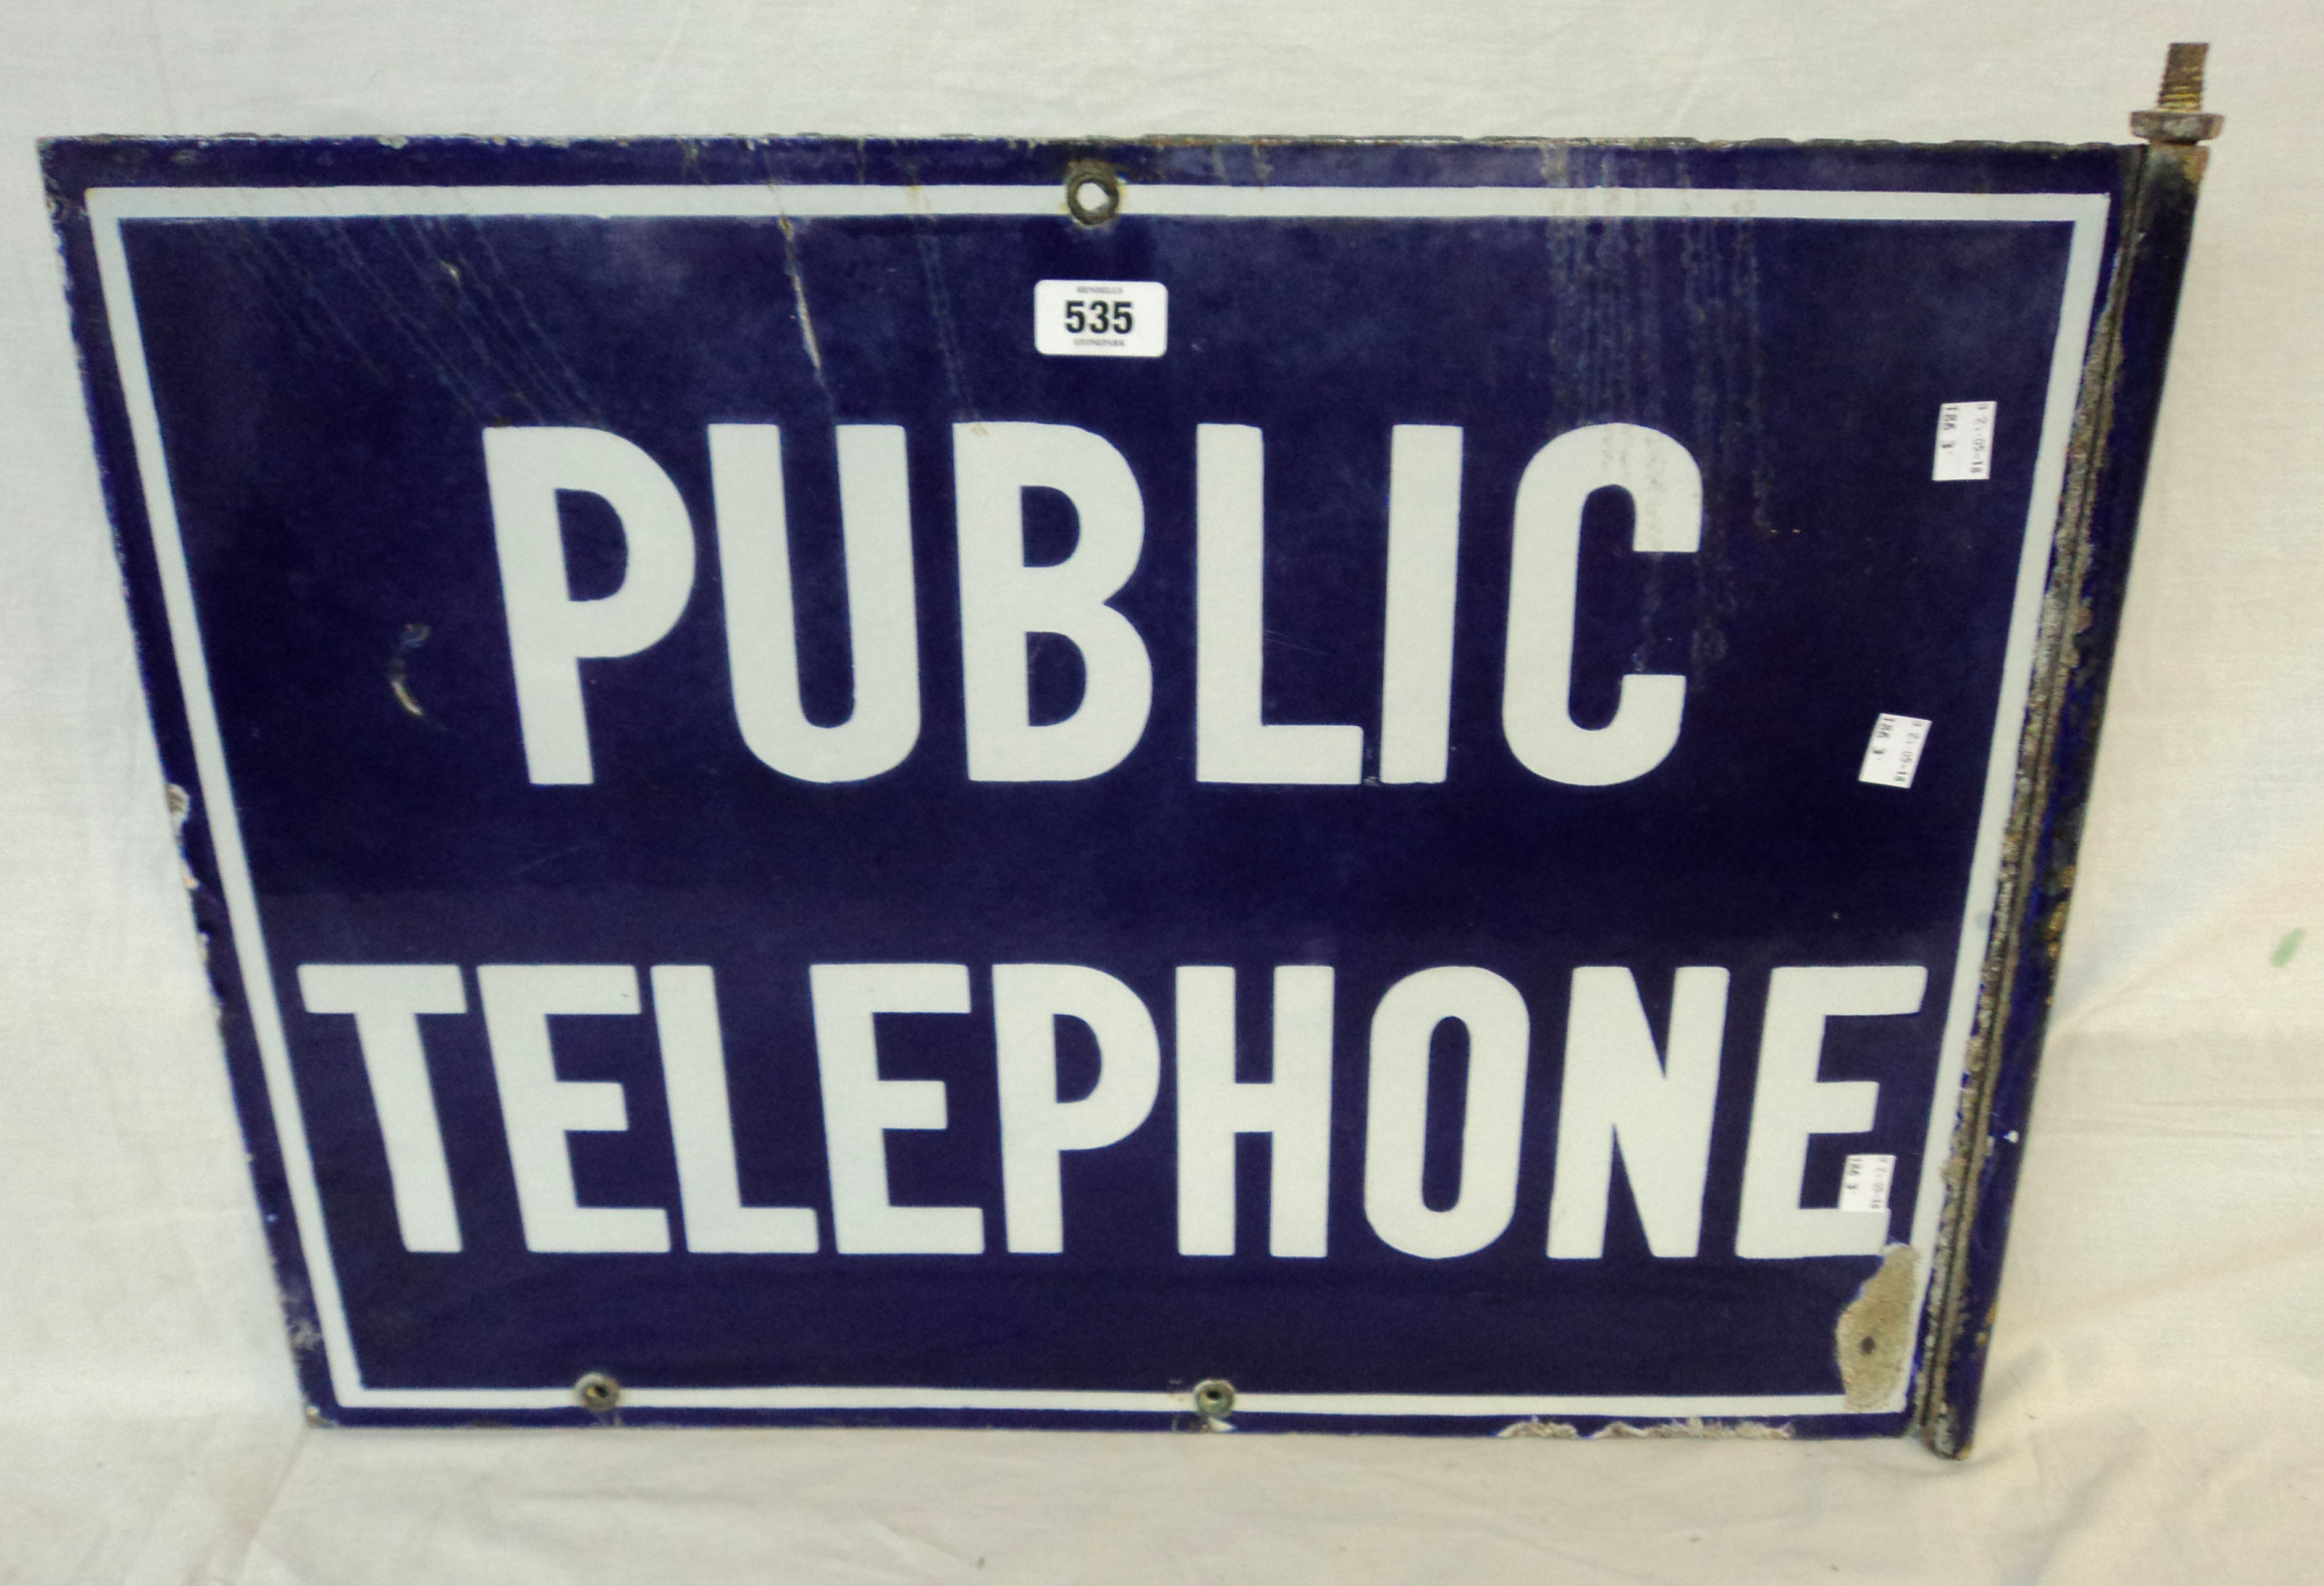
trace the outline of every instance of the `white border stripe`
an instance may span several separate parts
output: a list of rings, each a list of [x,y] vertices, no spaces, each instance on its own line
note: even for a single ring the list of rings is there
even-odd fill
[[[1061,216],[1066,211],[1057,186],[765,186],[717,187],[221,188],[95,188],[88,194],[93,219],[348,218],[380,217],[738,217]],[[2104,219],[2107,199],[2101,195],[1851,192],[1789,189],[1228,187],[1132,184],[1123,188],[1121,214],[1163,217],[1241,218],[1768,218],[1901,221],[2080,222]]]
[[[363,1386],[331,1254],[216,713],[121,234],[123,221],[478,216],[615,218],[1064,215],[1057,186],[768,186],[91,189],[88,194],[107,324],[122,380],[182,692],[250,1010],[336,1397],[346,1408],[525,1411],[573,1407],[567,1388],[388,1389]],[[1915,1315],[1924,1302],[1983,959],[1990,935],[2004,829],[2011,803],[2038,621],[2110,203],[2104,195],[1593,188],[1227,188],[1131,184],[1123,192],[1123,213],[1194,218],[1738,218],[1910,222],[2070,223],[2073,233],[2004,664],[2003,681],[1910,1239],[1919,1256]],[[1758,1416],[1850,1414],[1841,1396],[1512,1396],[1248,1393],[1238,1398],[1238,1415]],[[626,1388],[622,1402],[643,1409],[954,1410],[1181,1414],[1189,1405],[1179,1394],[866,1388]],[[1904,1406],[1909,1380],[1884,1404],[1862,1414],[1892,1413]]]
[[[1940,1070],[1931,1108],[1911,1240],[1918,1257],[1914,1314],[1920,1316],[1933,1272],[1932,1254],[1944,1204],[1944,1174],[1960,1117],[1968,1047],[1980,998],[1982,967],[1993,932],[2003,844],[2015,795],[2034,656],[2052,551],[2052,530],[2061,509],[2066,461],[2102,261],[2102,226],[2078,222],[2070,248],[2060,330],[2055,341],[2029,503],[1977,840],[1972,855],[1963,925],[1950,994]],[[1902,1408],[1909,1386],[1900,1383],[1890,1407]]]
[[[193,738],[198,773],[234,935],[244,992],[262,1059],[272,1117],[284,1157],[300,1244],[312,1286],[334,1391],[344,1404],[363,1392],[334,1268],[322,1231],[320,1200],[271,974],[198,630],[197,606],[168,475],[166,459],[119,227],[116,223],[94,227],[105,311],[122,381],[171,632],[172,653]]]
[[[1655,1396],[1346,1394],[1245,1393],[1236,1397],[1234,1415],[1518,1417],[1547,1415],[1666,1417],[1674,1415],[1729,1418],[1847,1414],[1842,1395],[1704,1396],[1682,1400]],[[1177,1393],[883,1388],[739,1387],[693,1388],[625,1388],[620,1397],[622,1407],[650,1410],[808,1411],[831,1409],[1038,1412],[1179,1415],[1193,1413],[1189,1396]],[[565,1388],[541,1389],[366,1389],[364,1407],[393,1409],[549,1410],[575,1408],[574,1396]]]

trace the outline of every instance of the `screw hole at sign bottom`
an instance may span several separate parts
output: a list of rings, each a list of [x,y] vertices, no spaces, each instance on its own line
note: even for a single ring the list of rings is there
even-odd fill
[[[1083,161],[1070,167],[1065,177],[1065,199],[1068,212],[1076,222],[1085,226],[1100,226],[1116,217],[1121,204],[1120,180],[1111,168],[1096,161]]]
[[[621,1385],[614,1378],[604,1372],[590,1372],[578,1379],[574,1387],[575,1397],[581,1407],[594,1414],[604,1414],[618,1407],[622,1394]]]
[[[1193,1390],[1192,1397],[1195,1411],[1208,1420],[1221,1420],[1231,1414],[1235,1405],[1236,1396],[1233,1387],[1223,1379],[1208,1379],[1197,1385]]]

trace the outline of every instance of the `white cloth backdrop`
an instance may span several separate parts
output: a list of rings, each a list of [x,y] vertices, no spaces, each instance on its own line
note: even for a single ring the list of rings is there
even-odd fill
[[[0,5],[0,1579],[32,1581],[2293,1581],[2317,1579],[2324,1397],[2324,188],[2316,172],[2324,14],[2310,5],[1991,0],[862,0],[754,5],[744,0],[8,0]],[[2214,42],[2211,105],[2230,118],[2207,187],[1975,1457],[1955,1466],[1904,1444],[1768,1445],[851,1432],[410,1434],[313,1432],[300,1419],[174,859],[93,464],[32,140],[49,134],[1327,133],[2122,140],[2172,39]]]

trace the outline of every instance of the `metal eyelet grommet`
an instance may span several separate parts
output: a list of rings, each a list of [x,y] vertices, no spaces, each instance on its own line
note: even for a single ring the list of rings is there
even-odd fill
[[[1067,170],[1065,185],[1067,211],[1079,225],[1090,227],[1102,226],[1114,218],[1120,212],[1121,202],[1121,182],[1111,167],[1100,161],[1074,161]]]

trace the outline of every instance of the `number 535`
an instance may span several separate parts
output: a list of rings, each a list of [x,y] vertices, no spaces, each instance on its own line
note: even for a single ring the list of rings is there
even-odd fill
[[[1070,334],[1127,335],[1132,331],[1134,321],[1132,307],[1128,301],[1103,300],[1069,300],[1064,304],[1064,326]]]

